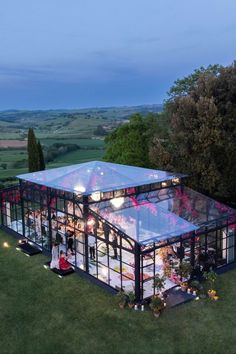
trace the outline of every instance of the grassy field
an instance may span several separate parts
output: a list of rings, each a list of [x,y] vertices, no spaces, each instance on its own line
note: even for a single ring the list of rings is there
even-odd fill
[[[183,354],[200,353],[211,354],[236,353],[236,286],[235,282],[236,270],[220,276],[218,290],[221,298],[218,302],[202,301],[196,301],[171,309],[167,309],[160,319],[155,319],[149,311],[137,312],[128,309],[120,310],[115,303],[115,298],[98,287],[74,274],[64,279],[60,279],[53,273],[41,267],[47,258],[41,255],[30,258],[15,250],[16,241],[10,236],[0,231],[0,262],[1,266],[0,281],[1,286],[0,297],[0,354],[15,353],[19,354],[90,353],[101,353],[105,354],[118,353],[179,353]],[[2,248],[3,241],[10,242],[10,248]]]
[[[162,109],[162,105],[145,105],[134,107],[116,107],[69,110],[28,111],[10,111],[0,112],[0,127],[1,133],[0,140],[11,140],[12,145],[17,143],[12,140],[18,140],[18,142],[25,142],[27,138],[27,134],[30,127],[34,128],[36,138],[40,139],[41,143],[44,147],[44,153],[52,145],[56,143],[71,144],[76,144],[80,146],[80,151],[60,156],[51,163],[47,165],[48,168],[63,165],[101,159],[104,153],[104,134],[108,134],[114,129],[123,123],[128,121],[131,115],[136,113],[147,114],[151,112],[160,112]],[[4,183],[7,184],[6,178],[10,178],[27,171],[27,162],[25,161],[27,157],[25,149],[6,150],[0,149],[0,184]],[[98,136],[97,128],[102,127],[103,131],[102,136]]]
[[[103,156],[104,152],[104,141],[99,139],[54,139],[42,139],[41,143],[47,147],[55,143],[60,142],[66,144],[76,144],[82,147],[78,150],[74,151],[62,155],[58,157],[51,163],[47,164],[47,168],[59,167],[61,166],[85,162],[95,160],[101,160]],[[11,149],[7,150],[0,150],[0,167],[2,163],[7,163],[7,169],[0,169],[0,179],[2,178],[13,177],[20,174],[27,172],[27,168],[15,168],[13,164],[17,161],[23,160],[28,158],[27,151],[23,149]]]
[[[69,153],[65,155],[62,155],[47,165],[47,168],[63,166],[68,164],[79,163],[96,159],[101,159],[104,153],[104,141],[102,137],[93,136],[98,125],[105,126],[108,132],[122,122],[123,116],[118,120],[116,117],[119,111],[110,111],[92,110],[93,112],[83,110],[78,112],[48,111],[37,111],[29,112],[25,111],[13,112],[0,112],[0,124],[1,134],[0,141],[9,139],[13,143],[15,139],[21,142],[25,141],[29,127],[33,127],[37,138],[40,139],[45,151],[52,145],[56,143],[69,144],[76,144],[80,146],[80,150]],[[0,182],[7,178],[10,178],[22,173],[27,172],[27,152],[25,148],[14,149],[0,149]],[[6,168],[3,166],[7,164]]]
[[[52,162],[48,164],[47,163],[47,168],[61,167],[62,166],[74,164],[81,163],[94,160],[101,160],[103,156],[104,152],[103,150],[85,149],[87,150],[76,150],[61,156],[57,158]],[[12,177],[23,173],[25,173],[29,170],[26,168],[9,168],[6,170],[1,170],[0,173],[0,178]],[[2,161],[0,161],[1,165]]]
[[[71,152],[61,156],[57,157],[52,164],[48,165],[51,167],[51,166],[55,166],[55,164],[61,165],[62,166],[64,164],[71,164],[80,163],[88,161],[97,160],[101,160],[103,156],[104,152],[103,150],[93,150],[87,149],[89,150],[79,150]]]
[[[80,147],[84,149],[84,148],[88,149],[103,148],[104,146],[104,141],[100,139],[91,139],[93,138],[86,139],[82,139],[76,138],[70,139],[64,138],[66,139],[55,139],[51,138],[45,139],[47,138],[43,138],[40,140],[43,145],[47,146],[51,145],[55,143],[65,143],[76,144],[80,146]]]

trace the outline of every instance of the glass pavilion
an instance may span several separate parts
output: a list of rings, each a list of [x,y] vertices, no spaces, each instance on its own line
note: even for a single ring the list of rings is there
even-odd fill
[[[165,289],[169,289],[181,282],[175,271],[183,261],[189,261],[193,267],[220,267],[236,261],[236,245],[235,241],[236,211],[228,207],[184,186],[183,180],[186,176],[167,172],[117,164],[96,161],[17,176],[19,180],[19,185],[0,191],[1,205],[1,224],[3,228],[29,240],[46,253],[50,253],[53,242],[60,240],[60,249],[67,253],[69,262],[80,272],[110,289],[117,290],[134,291],[138,301],[152,296],[155,292],[153,285],[155,276],[166,275]],[[73,249],[68,248],[68,233],[73,239]]]

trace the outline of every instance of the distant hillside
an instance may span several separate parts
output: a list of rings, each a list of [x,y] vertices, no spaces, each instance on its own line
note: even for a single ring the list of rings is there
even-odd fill
[[[0,121],[4,122],[15,123],[24,123],[31,122],[33,120],[51,120],[56,119],[62,117],[88,117],[108,119],[127,119],[131,114],[136,113],[146,114],[150,112],[156,113],[161,112],[163,108],[163,104],[154,104],[152,105],[129,106],[117,107],[98,107],[81,109],[65,110],[32,110],[34,111],[26,110],[12,110],[0,111]]]

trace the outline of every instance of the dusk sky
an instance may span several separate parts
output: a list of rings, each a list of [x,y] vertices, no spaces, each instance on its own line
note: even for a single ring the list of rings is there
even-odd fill
[[[236,57],[235,53],[236,33],[236,0],[146,0],[121,0],[117,1],[107,0],[42,0],[38,1],[28,0],[9,0],[1,2],[0,15],[0,110],[9,109],[45,109],[94,107],[96,106],[133,105],[161,103],[173,81],[190,73],[198,66],[219,63],[225,65],[231,64]]]

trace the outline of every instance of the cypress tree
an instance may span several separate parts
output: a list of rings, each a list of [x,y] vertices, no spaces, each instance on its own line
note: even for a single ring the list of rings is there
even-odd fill
[[[28,166],[29,172],[34,172],[39,170],[39,162],[38,145],[35,137],[34,130],[31,128],[29,128],[28,133],[28,143],[27,147],[28,153]]]
[[[45,170],[45,165],[44,156],[42,148],[40,141],[38,141],[38,152],[39,168],[40,172],[41,170]]]

